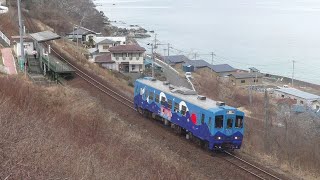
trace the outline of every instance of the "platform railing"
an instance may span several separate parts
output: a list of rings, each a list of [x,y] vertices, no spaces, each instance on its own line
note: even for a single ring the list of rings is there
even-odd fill
[[[0,30],[0,36],[10,47],[10,41]]]

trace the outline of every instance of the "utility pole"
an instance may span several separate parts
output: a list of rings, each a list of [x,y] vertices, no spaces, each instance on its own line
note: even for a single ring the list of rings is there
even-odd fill
[[[168,57],[170,53],[170,43],[166,44],[168,45],[168,50],[167,48],[168,53]]]
[[[292,87],[294,87],[294,71],[295,67],[294,64],[295,66],[295,61],[293,59],[292,63],[293,61],[293,66],[292,79]]]
[[[165,60],[166,58],[165,57],[166,49],[164,49],[163,60],[163,62],[167,62]]]
[[[270,130],[270,124],[269,120],[270,122],[269,113],[269,98],[268,93],[265,89],[265,95],[264,97],[265,101],[264,105],[265,115],[265,149],[267,153],[271,151],[269,151],[270,149],[270,142],[269,138],[270,132],[269,134]]]
[[[197,60],[197,53],[194,54],[195,60]]]
[[[24,43],[23,36],[24,36],[23,29],[23,25],[22,21],[21,12],[20,0],[17,0],[18,10],[19,26],[20,43],[21,47],[20,46],[21,51],[20,64],[21,64],[20,69],[23,71],[24,70],[25,62],[24,45]]]
[[[214,56],[215,56],[214,52],[211,52],[212,60],[211,64],[213,65],[214,61]]]
[[[152,59],[152,76],[154,79],[154,59],[155,61],[154,52],[154,46],[152,43],[151,45]]]

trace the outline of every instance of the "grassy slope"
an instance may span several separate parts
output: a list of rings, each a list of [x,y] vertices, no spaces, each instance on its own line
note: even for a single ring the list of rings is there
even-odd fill
[[[45,89],[34,86],[17,78],[0,76],[0,87],[8,87],[0,89],[0,179],[4,179],[9,176],[9,179],[46,179],[50,178],[59,179],[106,179],[184,179],[192,177],[178,162],[184,161],[174,153],[161,148],[155,141],[141,134],[128,124],[120,119],[114,114],[100,107],[99,100],[90,98],[86,93],[69,88],[53,87]]]
[[[246,118],[245,125],[246,129],[245,133],[244,144],[241,151],[255,157],[264,163],[268,163],[292,174],[309,179],[317,179],[320,175],[318,171],[320,167],[320,137],[320,132],[318,128],[320,124],[320,121],[315,117],[305,114],[292,114],[284,117],[285,113],[281,113],[280,109],[270,99],[270,121],[274,123],[282,121],[283,125],[286,121],[288,130],[286,135],[285,127],[281,128],[271,125],[269,130],[271,134],[266,139],[264,122],[265,120],[264,98],[263,94],[253,93],[252,105],[250,105],[249,100],[248,91],[225,84],[212,77],[210,70],[206,69],[202,69],[193,74],[194,78],[194,83],[198,92],[211,98],[223,101],[235,107],[241,107],[241,109],[246,109]],[[254,117],[249,119],[248,115]],[[285,139],[287,135],[289,138]],[[269,144],[266,143],[268,139]]]

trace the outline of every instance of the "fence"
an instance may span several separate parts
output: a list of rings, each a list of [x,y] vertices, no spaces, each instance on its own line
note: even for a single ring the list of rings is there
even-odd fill
[[[10,41],[0,30],[0,36],[10,47]]]

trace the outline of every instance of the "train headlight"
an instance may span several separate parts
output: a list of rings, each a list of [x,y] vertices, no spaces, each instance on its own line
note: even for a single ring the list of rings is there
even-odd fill
[[[217,137],[218,140],[221,140],[221,137]]]
[[[236,140],[240,139],[240,137],[235,136],[234,139]]]

